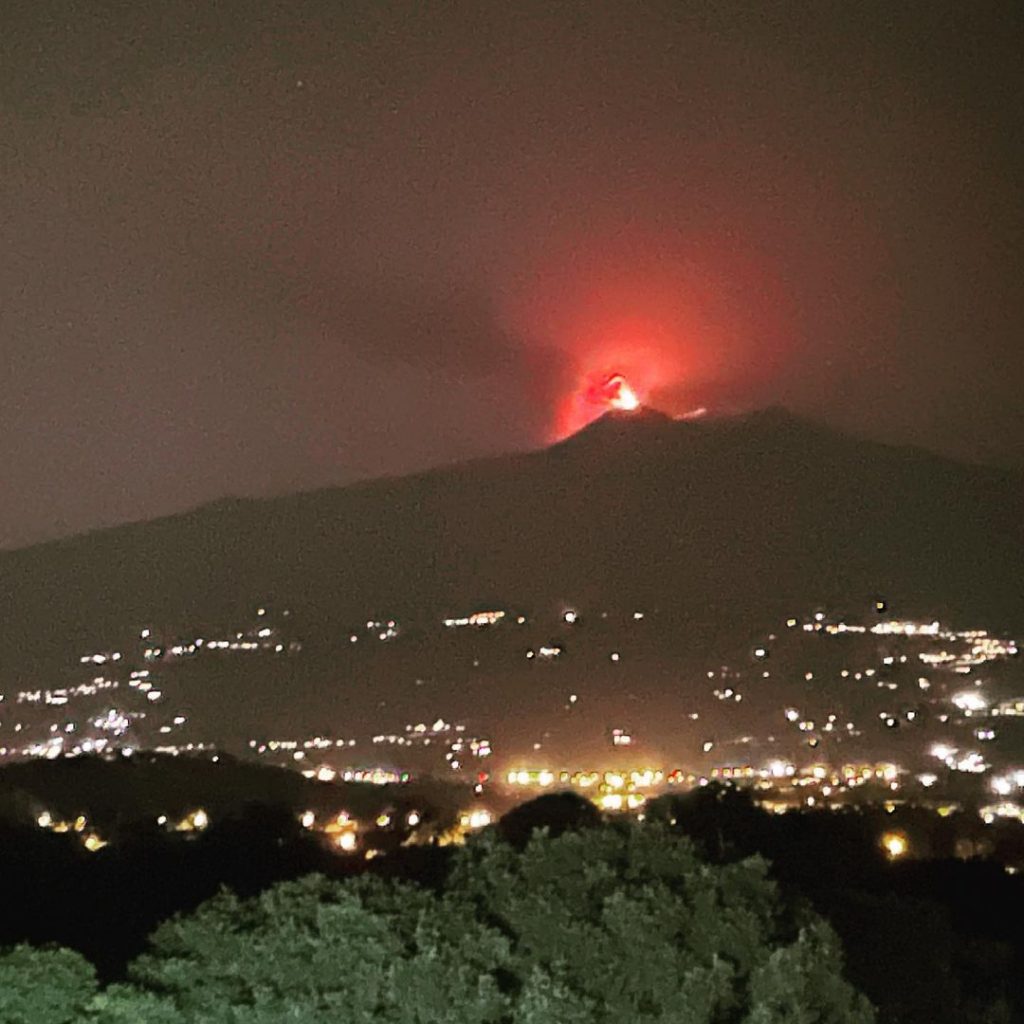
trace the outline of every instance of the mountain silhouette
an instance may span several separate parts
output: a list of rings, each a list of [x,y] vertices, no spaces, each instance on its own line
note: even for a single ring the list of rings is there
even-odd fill
[[[867,602],[874,594],[907,611],[1012,629],[1024,625],[1024,478],[1009,472],[953,462],[922,450],[889,446],[849,436],[775,408],[739,416],[678,421],[643,407],[635,412],[611,412],[561,443],[536,451],[468,462],[412,475],[265,500],[225,500],[177,515],[0,553],[0,657],[13,672],[101,646],[145,624],[180,631],[230,625],[260,602],[288,607],[309,632],[338,633],[345,625],[381,614],[429,627],[443,615],[492,606],[544,610],[563,602],[615,608],[658,607],[682,623],[749,622],[815,603]]]

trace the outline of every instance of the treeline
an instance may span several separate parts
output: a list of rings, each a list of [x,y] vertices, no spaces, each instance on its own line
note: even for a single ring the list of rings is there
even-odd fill
[[[341,781],[321,782],[303,777],[298,771],[241,760],[223,752],[212,756],[174,756],[139,750],[130,756],[87,756],[29,760],[0,766],[0,820],[34,822],[42,809],[67,820],[82,815],[106,837],[113,837],[123,828],[136,829],[139,822],[152,821],[163,815],[175,821],[199,806],[215,821],[234,815],[257,794],[264,804],[290,808],[298,814],[308,809],[329,818],[343,809],[359,820],[372,820],[384,809],[407,806],[432,815],[442,828],[455,820],[458,811],[472,798],[470,785],[424,778],[402,784],[376,785]]]
[[[9,827],[0,837],[0,872],[9,886],[0,925],[0,946],[29,943],[4,957],[0,986],[7,999],[0,1022],[85,1020],[311,1022],[387,1021],[718,1022],[821,1022],[872,1019],[852,992],[863,992],[884,1024],[1004,1024],[1024,1018],[1015,980],[1024,968],[1024,885],[995,864],[978,860],[888,861],[879,845],[879,820],[860,812],[764,813],[739,790],[710,787],[650,803],[642,825],[604,819],[590,802],[556,793],[518,807],[465,848],[399,845],[374,860],[338,856],[300,827],[292,809],[252,806],[189,840],[154,829],[120,835],[117,843],[90,855],[73,836]],[[775,981],[796,999],[791,1012],[771,1007],[768,963],[785,964]],[[362,977],[364,1017],[338,1009],[353,1002],[354,976]],[[441,994],[432,1003],[412,981],[431,973],[441,971],[428,988]],[[846,988],[826,990],[812,963]],[[46,1009],[47,993],[78,1016]],[[404,990],[419,993],[412,1002],[388,1003]],[[702,1005],[696,989],[726,1000]],[[721,959],[729,975],[703,974]],[[215,993],[201,1006],[189,992]],[[621,989],[637,1002],[615,1002]],[[53,943],[67,949],[39,952]]]
[[[933,811],[907,809],[889,815],[883,807],[770,814],[755,806],[748,792],[728,787],[710,786],[679,797],[664,797],[649,806],[648,819],[666,822],[672,831],[693,837],[705,856],[714,863],[731,863],[753,855],[763,856],[772,864],[772,874],[788,897],[807,901],[836,929],[844,948],[849,978],[879,1009],[879,1020],[896,1024],[1000,1024],[1024,1020],[1024,994],[1015,979],[1024,976],[1024,880],[992,859],[952,857],[916,858],[915,845],[952,848],[936,826]],[[910,856],[890,862],[879,840],[890,828],[908,837]]]
[[[126,981],[99,988],[89,962],[69,950],[16,947],[0,956],[0,1017],[8,1024],[69,1024],[83,1022],[154,1024],[233,1022],[317,1024],[653,1024],[670,1021],[682,1024],[788,1024],[797,1020],[833,1024],[872,1024],[871,1005],[843,977],[840,949],[831,929],[809,909],[783,900],[760,858],[716,866],[700,858],[691,842],[663,828],[624,822],[560,834],[538,833],[521,849],[496,834],[482,836],[454,854],[443,882],[434,888],[367,874],[340,882],[316,875],[276,885],[247,900],[225,891],[190,914],[171,919],[156,930],[146,952],[130,963]]]

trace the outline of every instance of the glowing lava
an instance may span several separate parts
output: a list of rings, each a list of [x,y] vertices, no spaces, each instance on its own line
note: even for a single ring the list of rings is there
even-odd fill
[[[606,404],[613,409],[623,411],[633,411],[640,407],[640,401],[635,391],[621,374],[616,373],[612,375],[594,389],[595,393],[593,399],[602,404]]]
[[[623,373],[606,371],[599,374],[592,374],[582,382],[579,388],[565,398],[561,404],[554,436],[556,440],[570,436],[608,411],[632,413],[642,408],[640,393],[628,382]]]

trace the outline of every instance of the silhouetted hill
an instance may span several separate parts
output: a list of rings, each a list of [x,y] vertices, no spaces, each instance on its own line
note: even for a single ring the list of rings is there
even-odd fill
[[[237,760],[222,754],[214,762],[210,758],[178,757],[143,752],[111,759],[85,757],[36,760],[0,766],[0,820],[31,822],[44,810],[55,819],[73,820],[80,814],[107,836],[118,826],[151,823],[162,814],[169,819],[171,827],[193,809],[202,807],[214,822],[243,813],[249,805],[258,804],[283,808],[294,820],[301,811],[312,808],[322,820],[345,810],[358,819],[372,820],[382,810],[400,806],[419,808],[422,816],[449,822],[470,797],[465,786],[429,780],[401,785],[383,785],[307,780],[294,771]]]
[[[563,443],[534,453],[477,461],[414,475],[262,501],[226,501],[156,521],[128,525],[1,554],[0,653],[10,669],[32,664],[45,655],[91,648],[107,635],[147,622],[170,628],[229,621],[255,600],[272,600],[298,610],[310,630],[381,613],[432,623],[442,613],[496,603],[545,608],[562,599],[659,607],[700,623],[715,618],[741,621],[812,601],[849,601],[880,593],[903,607],[1012,627],[1024,622],[1023,480],[1008,472],[954,463],[924,452],[855,439],[773,409],[742,417],[677,422],[652,412],[609,415]]]

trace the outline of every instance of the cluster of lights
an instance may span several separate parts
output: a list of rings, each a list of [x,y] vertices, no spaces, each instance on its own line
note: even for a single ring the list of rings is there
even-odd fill
[[[665,773],[662,769],[643,768],[627,771],[554,771],[550,769],[514,769],[506,773],[505,780],[509,786],[548,788],[557,783],[583,789],[600,788],[619,790],[628,787],[649,789],[667,782],[672,782],[681,777],[681,773]]]
[[[476,830],[484,828],[492,823],[492,814],[486,809],[481,808],[470,811],[461,813],[459,817],[460,826],[465,829]]]
[[[1013,801],[1004,801],[997,804],[987,805],[979,808],[979,815],[986,824],[992,824],[998,819],[1009,819],[1024,822],[1024,807]]]
[[[122,658],[122,653],[117,651],[107,652],[95,653],[82,656],[79,660],[80,664],[87,664],[102,665],[111,662],[119,662]]]
[[[1004,774],[991,778],[990,785],[993,791],[1000,796],[1008,796],[1019,790],[1024,790],[1024,769],[1011,769]]]
[[[719,701],[731,701],[738,702],[742,701],[742,694],[730,687],[723,689],[717,688],[713,690],[713,694]]]
[[[460,752],[464,749],[466,726],[462,724],[450,723],[439,717],[431,724],[423,722],[406,724],[403,734],[376,734],[372,739],[373,745],[421,746],[429,746],[433,744],[447,745],[449,752]],[[486,748],[488,753],[480,756],[490,756],[490,744],[488,740],[472,739],[467,742],[476,745],[476,749]]]
[[[444,618],[443,623],[446,628],[477,627],[493,626],[507,616],[505,610],[494,610],[492,611],[480,611],[464,616]]]
[[[610,792],[600,796],[597,803],[602,810],[609,811],[621,811],[625,810],[636,811],[643,807],[647,798],[642,794],[632,792],[628,793]]]
[[[535,651],[531,649],[526,652],[526,658],[529,660],[536,658],[543,661],[552,661],[556,659],[563,653],[563,649],[561,645],[553,644],[542,645]]]
[[[87,819],[85,815],[79,815],[73,820],[55,819],[50,811],[44,811],[36,817],[36,824],[41,828],[60,834],[71,833],[78,834],[85,849],[91,852],[96,852],[109,844],[93,829],[89,828]]]
[[[138,716],[115,708],[110,708],[103,714],[92,719],[91,723],[93,727],[102,731],[111,733],[116,737],[123,736],[129,729],[133,719]]]
[[[596,790],[602,793],[622,793],[683,785],[691,787],[708,785],[712,781],[750,782],[769,785],[786,779],[796,786],[820,786],[836,788],[854,788],[870,782],[879,782],[894,790],[904,769],[892,763],[851,763],[834,768],[824,763],[799,767],[787,761],[774,760],[760,767],[749,765],[729,765],[716,767],[704,776],[678,770],[646,768],[625,771],[555,771],[551,769],[514,769],[506,773],[505,781],[508,786],[547,789],[557,784],[585,790]]]
[[[162,744],[156,745],[153,749],[155,753],[173,756],[189,755],[197,753],[202,753],[213,752],[217,749],[215,744],[211,744],[199,742],[189,742],[181,744]]]
[[[118,680],[97,675],[91,682],[80,684],[76,686],[42,690],[38,689],[30,691],[19,691],[16,697],[16,704],[30,704],[63,705],[76,698],[93,696],[103,691],[118,688],[119,684]]]
[[[207,812],[201,808],[197,808],[184,816],[174,827],[175,831],[188,833],[191,832],[197,832],[205,830],[209,824],[209,818]]]
[[[410,774],[405,771],[397,771],[378,766],[371,768],[348,768],[337,770],[320,768],[304,770],[301,774],[307,778],[313,778],[330,773],[329,777],[322,777],[319,781],[329,781],[336,780],[344,782],[364,783],[380,786],[402,784],[407,783],[410,779]]]
[[[934,637],[940,635],[940,622],[921,623],[905,620],[891,620],[878,623],[871,627],[871,633],[878,635],[898,635],[910,637],[921,636]]]
[[[382,642],[386,642],[396,639],[400,634],[399,627],[395,619],[381,620],[368,619],[365,624],[365,630],[372,638]],[[349,642],[353,644],[359,642],[359,634],[354,632],[349,635]]]
[[[638,809],[645,791],[659,785],[706,784],[709,779],[750,780],[762,790],[781,779],[800,787],[819,786],[824,796],[831,790],[879,780],[896,789],[899,771],[872,765],[845,765],[837,770],[821,766],[800,767],[782,759],[760,767],[720,765],[701,775],[646,770],[659,781],[645,781],[644,773],[515,771],[508,778],[509,784],[545,787],[559,783],[593,789],[597,803],[606,809]],[[953,632],[935,621],[890,620],[868,627],[828,620],[821,611],[808,623],[791,616],[785,623],[790,628],[830,636],[860,633],[946,642],[945,649],[916,652],[910,656],[944,671],[966,674],[979,665],[1018,653],[1016,642],[990,637],[985,631]],[[380,768],[336,768],[311,755],[354,746],[356,741],[319,736],[301,740],[250,741],[250,748],[260,754],[288,755],[288,760],[302,761],[303,776],[327,782],[336,780],[390,783],[405,781],[409,775]],[[437,744],[450,768],[458,771],[467,759],[492,757],[491,742],[439,718],[433,723],[408,724],[400,735],[375,735],[373,743],[409,746]],[[197,638],[166,647],[148,646],[155,658],[194,656],[203,650],[285,650],[279,631],[261,623],[258,629],[236,634],[233,640]],[[946,700],[962,717],[1024,716],[1024,697],[998,703],[974,688],[948,696],[940,679],[927,702]],[[72,753],[111,752],[119,748],[103,737],[67,740],[56,730],[77,731],[77,722],[50,725],[52,735],[17,752],[31,756],[55,757]],[[787,708],[784,716],[812,747],[827,733],[860,736],[852,722],[839,722],[837,714]],[[98,676],[92,682],[62,689],[21,691],[18,703],[59,705],[72,697],[92,697],[102,689],[116,689],[119,680]],[[953,771],[981,774],[990,767],[978,751],[940,744],[931,752]],[[114,707],[85,720],[87,727],[120,739],[134,721],[146,716]],[[442,620],[446,628],[495,626],[509,615],[496,609]],[[838,672],[840,678],[894,691],[898,684],[880,676],[878,669],[849,667]],[[719,701],[739,702],[744,698],[736,681],[745,675],[722,667],[719,686],[712,692]],[[163,697],[148,668],[131,671],[128,685],[154,703]],[[394,620],[367,619],[365,630],[378,640],[394,639],[400,633]],[[918,709],[881,711],[877,720],[890,729],[905,722],[921,721]],[[553,661],[564,654],[561,645],[553,641],[528,652],[526,658]],[[772,656],[773,633],[750,649],[753,661],[763,663]],[[97,665],[122,661],[120,651],[84,655],[81,664]],[[993,780],[992,788],[999,796],[1010,797],[1016,788],[1010,773]],[[621,728],[611,731],[611,743],[618,748],[634,745],[631,731]],[[996,733],[986,722],[972,729],[977,743],[991,742]],[[185,723],[185,716],[166,717],[157,729],[163,736]],[[890,653],[881,658],[880,668],[908,663],[908,656]],[[170,753],[208,749],[201,743],[155,748]],[[581,616],[575,607],[559,613],[565,625],[575,625]],[[926,771],[917,777],[924,788],[935,785],[938,776]],[[942,722],[964,725],[958,714],[933,716]],[[715,750],[717,740],[709,738],[700,745],[705,755]],[[927,692],[933,684],[922,676],[915,689]],[[753,738],[719,741],[719,750]],[[634,611],[632,621],[643,621],[645,612]],[[770,675],[762,663],[756,667],[764,679]],[[570,708],[580,697],[574,693],[567,699]],[[143,630],[142,639],[149,642],[152,630]],[[619,662],[619,651],[611,652],[610,661]],[[813,681],[816,674],[806,671],[804,680]]]
[[[452,770],[458,770],[462,767],[461,758],[466,755],[481,759],[490,757],[493,752],[489,739],[475,737],[468,740],[456,739],[449,744],[449,749],[444,756]]]
[[[291,753],[297,751],[322,751],[352,747],[356,745],[356,739],[332,739],[323,735],[301,740],[281,740],[275,739],[264,741],[259,741],[254,739],[249,741],[249,748],[259,755],[270,753]]]
[[[971,774],[981,774],[987,771],[990,766],[985,760],[983,755],[977,751],[962,751],[957,748],[945,743],[936,743],[931,747],[930,755],[939,760],[948,768],[953,771]]]
[[[147,712],[130,710],[126,707],[100,705],[82,722],[71,720],[48,723],[49,735],[17,747],[0,746],[0,756],[20,756],[50,758],[96,754],[109,755],[128,752],[134,748],[119,746],[114,741],[124,738],[132,727],[147,719]],[[281,642],[275,629],[262,624],[248,633],[237,632],[234,639],[207,639],[198,636],[191,640],[165,643],[155,638],[151,626],[139,632],[141,654],[145,662],[195,655],[204,650],[249,650],[298,651],[302,645]],[[123,686],[125,681],[112,676],[98,675],[75,686],[19,691],[17,703],[30,706],[64,706],[77,699],[89,699]],[[149,715],[151,750],[175,756],[214,749],[211,744],[196,743],[165,744],[162,740],[187,722],[186,715],[176,714],[161,719]],[[151,705],[164,700],[164,693],[155,683],[150,668],[132,668],[128,673],[127,686]],[[103,650],[80,656],[79,664],[89,666],[122,666],[128,656],[118,650]],[[24,722],[14,722],[13,731],[20,734],[26,727]],[[72,741],[68,734],[84,732]],[[266,615],[266,609],[260,608],[257,615]]]
[[[952,702],[958,709],[963,710],[968,717],[974,713],[984,712],[988,710],[989,703],[982,693],[975,691],[966,691],[957,694],[952,697]]]

